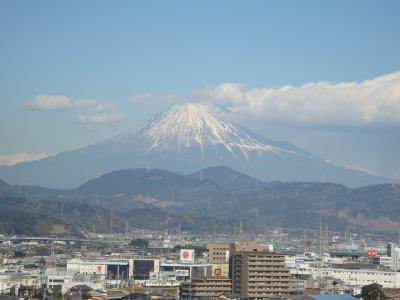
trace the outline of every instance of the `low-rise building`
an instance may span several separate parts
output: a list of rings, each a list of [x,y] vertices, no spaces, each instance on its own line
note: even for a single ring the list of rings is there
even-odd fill
[[[108,279],[121,279],[127,280],[132,277],[133,273],[133,259],[117,260],[90,260],[72,259],[67,261],[67,271],[73,271],[77,273],[85,274],[102,275],[106,274]]]
[[[331,277],[341,281],[349,286],[361,287],[373,283],[377,283],[381,285],[385,288],[396,288],[400,286],[400,272],[374,270],[370,269],[350,269],[328,268],[304,267],[291,270],[292,274],[309,274],[313,276],[313,278],[326,277]]]
[[[190,263],[170,262],[164,262],[166,263],[161,263],[160,268],[161,271],[174,272],[176,275],[177,280],[184,281],[194,277],[211,276],[212,272],[212,264],[208,263],[200,263],[202,262],[194,263]]]
[[[56,270],[47,271],[43,274],[42,283],[46,288],[53,290],[60,290],[63,294],[68,291],[72,287],[81,285],[85,285],[93,289],[105,289],[107,283],[105,274],[91,274],[75,273],[74,271]]]
[[[37,276],[25,273],[26,274],[18,273],[0,273],[0,294],[3,294],[10,293],[11,289],[15,288],[17,289],[21,286],[41,287],[40,286],[40,282]]]

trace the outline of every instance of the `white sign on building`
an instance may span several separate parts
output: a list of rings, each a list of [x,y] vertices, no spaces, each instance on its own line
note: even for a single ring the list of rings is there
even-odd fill
[[[193,249],[181,249],[180,254],[180,261],[183,263],[192,263],[194,262],[195,252]]]
[[[189,270],[183,270],[177,269],[176,271],[175,269],[176,276],[183,277],[188,277],[189,275]]]

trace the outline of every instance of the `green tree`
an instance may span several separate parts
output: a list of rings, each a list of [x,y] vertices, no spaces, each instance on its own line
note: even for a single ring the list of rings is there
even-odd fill
[[[16,286],[15,285],[11,287],[10,290],[10,296],[16,296]]]
[[[63,299],[64,297],[64,296],[61,291],[62,290],[56,289],[55,289],[52,294],[53,298],[58,299]]]
[[[384,298],[384,294],[381,289],[383,287],[382,286],[376,283],[372,283],[374,284],[367,285],[362,287],[361,294],[362,298],[365,300],[383,300]]]

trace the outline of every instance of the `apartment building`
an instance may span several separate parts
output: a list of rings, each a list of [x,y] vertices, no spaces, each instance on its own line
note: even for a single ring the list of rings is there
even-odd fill
[[[230,257],[236,252],[245,251],[264,251],[265,248],[254,241],[237,241],[233,243],[207,243],[207,248],[208,262],[228,262]]]
[[[290,275],[289,271],[285,266],[285,256],[273,252],[259,251],[241,251],[235,253],[232,258],[232,288],[234,293],[238,293],[244,298],[261,299],[278,298],[287,296],[289,292]]]
[[[230,279],[225,277],[209,277],[203,276],[205,277],[200,277],[192,278],[191,282],[186,282],[182,283],[180,289],[182,298],[215,298],[220,296],[224,294],[228,294],[232,292],[232,285]]]

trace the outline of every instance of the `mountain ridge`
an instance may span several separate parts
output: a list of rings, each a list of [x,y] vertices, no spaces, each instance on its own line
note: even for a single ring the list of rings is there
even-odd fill
[[[0,189],[0,230],[11,230],[10,223],[26,233],[30,227],[35,228],[35,234],[56,225],[83,230],[91,230],[94,223],[98,232],[108,232],[110,216],[115,216],[114,229],[123,232],[126,222],[137,228],[157,229],[172,228],[178,224],[185,230],[196,232],[212,231],[214,225],[226,232],[242,218],[253,230],[262,230],[265,226],[314,229],[317,220],[321,217],[331,230],[346,230],[380,232],[396,232],[400,223],[400,185],[384,184],[352,188],[348,188],[343,185],[327,182],[278,182],[266,183],[227,167],[221,166],[206,169],[187,175],[160,169],[129,169],[114,171],[92,179],[73,189],[67,190],[48,189],[40,187],[8,185],[6,189]],[[18,223],[22,216],[26,216],[29,210],[29,227]],[[38,220],[47,221],[45,225]]]

